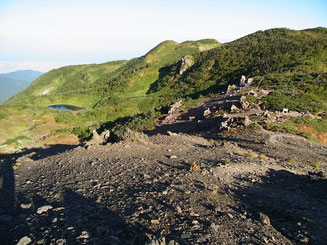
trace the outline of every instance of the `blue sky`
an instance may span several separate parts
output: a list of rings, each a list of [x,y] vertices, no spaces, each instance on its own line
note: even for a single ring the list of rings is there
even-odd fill
[[[285,27],[293,29],[302,29],[320,26],[327,27],[327,1],[323,0],[201,0],[143,0],[139,1],[135,0],[24,0],[0,0],[0,72],[18,69],[36,69],[45,71],[61,65],[84,63],[98,63],[120,59],[128,59],[142,55],[159,43],[165,40],[174,40],[179,42],[207,38],[214,38],[221,42],[225,42],[233,40],[255,31],[278,27]]]

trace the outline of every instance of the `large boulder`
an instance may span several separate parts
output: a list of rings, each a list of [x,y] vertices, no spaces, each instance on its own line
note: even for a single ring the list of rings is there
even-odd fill
[[[230,112],[235,112],[239,111],[239,108],[233,104],[232,103],[230,110],[232,111]]]
[[[250,105],[250,103],[246,101],[246,96],[241,96],[240,101],[240,102],[242,109],[248,109],[248,108]]]
[[[254,79],[252,78],[245,79],[247,78],[243,75],[242,76],[240,82],[240,87],[246,87],[252,84],[252,83]]]
[[[204,110],[203,115],[205,118],[209,117],[212,113],[210,109],[211,108],[206,108],[208,109]]]
[[[240,84],[240,86],[243,87],[246,85],[246,78],[243,74],[241,77]]]
[[[109,142],[110,138],[110,131],[108,130],[103,131],[100,136],[95,129],[94,131],[93,129],[93,135],[90,141],[89,140],[86,144],[87,147],[93,145],[103,145]]]
[[[124,132],[120,137],[120,140],[130,142],[134,142],[149,143],[149,139],[148,136],[141,132],[137,132],[132,130],[128,128],[126,128]]]
[[[177,109],[181,106],[182,102],[181,104],[182,101],[177,101],[179,102],[176,102],[170,106],[169,111],[168,109],[168,114],[172,114],[177,111]]]
[[[228,85],[227,92],[228,94],[236,90],[238,88],[234,85]]]

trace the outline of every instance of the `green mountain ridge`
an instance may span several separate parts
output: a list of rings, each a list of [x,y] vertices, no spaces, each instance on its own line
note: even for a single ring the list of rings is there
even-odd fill
[[[59,103],[76,104],[91,109],[95,106],[110,104],[110,100],[121,100],[124,98],[135,98],[137,104],[144,97],[145,97],[150,85],[158,79],[159,73],[159,69],[164,66],[175,63],[185,55],[198,53],[203,50],[220,45],[216,40],[201,40],[199,41],[190,41],[179,44],[171,41],[165,41],[150,51],[144,56],[127,61],[118,61],[95,65],[88,65],[68,66],[53,70],[45,74],[38,79],[27,89],[13,98],[7,101],[8,105],[30,104],[37,105],[46,105]],[[102,101],[109,97],[109,102]],[[133,111],[139,111],[136,107]],[[129,104],[135,104],[134,102]]]
[[[322,27],[297,31],[281,28],[259,31],[228,43],[221,44],[215,40],[209,39],[179,43],[172,41],[166,41],[159,44],[142,57],[126,60],[97,64],[70,66],[52,70],[38,78],[25,90],[5,102],[5,106],[9,106],[25,108],[35,108],[51,114],[55,117],[56,122],[68,125],[70,131],[82,138],[89,136],[94,128],[107,128],[118,130],[122,125],[137,129],[143,129],[149,125],[153,124],[154,119],[164,113],[167,106],[179,100],[196,100],[201,96],[211,96],[226,90],[227,86],[233,84],[238,84],[242,75],[254,78],[253,85],[273,91],[262,102],[267,109],[274,110],[280,110],[285,107],[294,110],[303,112],[308,111],[321,115],[325,115],[327,111],[327,29]],[[46,108],[51,104],[70,104],[83,107],[87,109],[76,113],[64,111],[51,111]]]

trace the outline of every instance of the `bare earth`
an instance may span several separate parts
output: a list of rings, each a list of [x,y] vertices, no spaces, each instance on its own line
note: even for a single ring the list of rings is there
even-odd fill
[[[142,140],[128,140],[102,146],[79,147],[70,149],[56,147],[35,150],[36,154],[28,156],[31,150],[7,157],[1,160],[0,223],[0,244],[15,244],[23,238],[32,240],[30,244],[194,244],[324,244],[327,240],[327,146],[309,141],[301,137],[261,130],[213,136],[214,140],[208,140],[202,137],[180,134],[164,135],[158,134]],[[17,162],[23,163],[16,170],[12,170],[12,165]],[[201,169],[189,170],[192,165]]]

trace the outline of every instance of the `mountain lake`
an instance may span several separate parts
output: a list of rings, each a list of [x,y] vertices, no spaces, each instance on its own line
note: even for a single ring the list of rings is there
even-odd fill
[[[63,110],[74,111],[85,110],[85,108],[73,105],[63,104],[56,104],[54,105],[49,105],[48,107],[51,109],[59,110]]]

